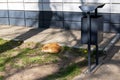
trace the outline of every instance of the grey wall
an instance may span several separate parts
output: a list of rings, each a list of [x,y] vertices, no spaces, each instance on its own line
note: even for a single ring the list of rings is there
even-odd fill
[[[106,3],[104,7],[100,9],[99,8],[99,13],[104,16],[104,31],[109,32],[120,32],[120,0],[0,0],[0,24],[12,25],[19,26],[33,27],[38,28],[56,27],[67,28],[76,29],[80,29],[81,27],[81,23],[82,11],[77,7],[79,6],[86,2],[93,3]]]

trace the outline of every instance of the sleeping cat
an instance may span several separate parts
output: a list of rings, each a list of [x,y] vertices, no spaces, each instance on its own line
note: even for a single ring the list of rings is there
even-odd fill
[[[41,49],[42,52],[52,53],[56,53],[60,52],[61,48],[61,46],[57,43],[50,43],[43,45],[43,47]]]

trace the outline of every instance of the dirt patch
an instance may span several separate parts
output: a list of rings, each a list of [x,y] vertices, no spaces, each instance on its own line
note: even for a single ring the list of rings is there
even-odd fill
[[[22,70],[19,71],[6,77],[6,80],[33,80],[40,79],[49,75],[56,73],[59,69],[60,68],[58,64],[47,64],[49,65],[44,65],[40,66],[32,67],[28,69]]]

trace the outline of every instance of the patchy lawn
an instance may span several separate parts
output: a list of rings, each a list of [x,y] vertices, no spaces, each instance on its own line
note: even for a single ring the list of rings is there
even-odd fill
[[[9,80],[15,80],[16,77],[17,79],[18,80],[54,80],[70,80],[74,78],[76,76],[80,74],[87,65],[87,50],[85,49],[72,48],[65,46],[63,46],[61,52],[56,54],[42,53],[41,50],[41,46],[43,46],[39,43],[35,43],[31,42],[27,43],[23,43],[22,41],[12,41],[14,40],[9,41],[1,39],[0,40],[0,80],[6,79]],[[46,66],[48,67],[45,67]],[[19,76],[21,77],[18,77]]]

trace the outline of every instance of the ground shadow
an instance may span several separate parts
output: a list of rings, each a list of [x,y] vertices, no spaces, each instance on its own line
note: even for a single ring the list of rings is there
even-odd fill
[[[45,4],[43,0],[42,9],[42,11],[39,11],[39,22],[41,22],[41,24],[39,24],[39,28],[49,28],[50,27],[53,15],[53,11],[51,9],[50,4],[50,0],[45,0],[46,3]],[[40,5],[40,4],[39,3],[39,5]]]
[[[86,62],[88,61],[81,61],[81,62],[74,64],[73,64],[69,66],[59,70],[55,73],[51,74],[53,75],[44,76],[46,77],[35,79],[38,80],[54,80],[58,78],[62,78],[68,76],[69,75],[76,70],[76,68],[80,67],[81,68],[85,67],[87,64]],[[68,64],[72,63],[71,62],[71,61],[67,63]]]

